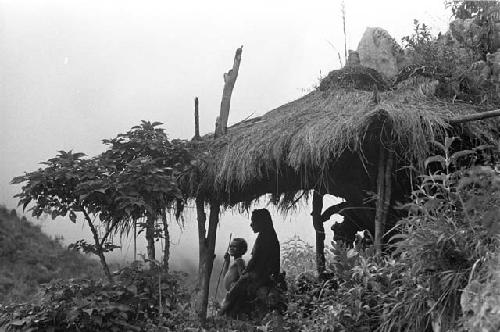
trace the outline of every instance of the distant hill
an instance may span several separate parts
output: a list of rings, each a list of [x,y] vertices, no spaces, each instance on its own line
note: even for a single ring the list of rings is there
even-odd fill
[[[33,297],[37,292],[41,284],[46,283],[54,279],[77,278],[77,277],[96,278],[101,277],[102,273],[97,262],[76,252],[69,251],[58,241],[50,238],[42,232],[39,227],[32,224],[24,217],[17,216],[15,209],[11,211],[0,205],[0,305],[12,302],[33,301]]]

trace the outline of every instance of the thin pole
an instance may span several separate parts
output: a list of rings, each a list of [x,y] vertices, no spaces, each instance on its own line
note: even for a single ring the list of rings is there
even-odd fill
[[[384,184],[385,170],[385,149],[383,145],[380,145],[379,156],[378,170],[377,181],[377,201],[376,206],[375,229],[375,246],[377,254],[381,254],[382,252],[383,217],[384,200],[385,188]]]
[[[199,104],[198,97],[195,97],[195,134],[194,139],[200,139],[199,128]]]
[[[137,259],[137,248],[136,244],[137,232],[136,225],[136,221],[134,218],[134,223],[133,227],[134,231],[134,241],[133,245],[134,251],[134,263]]]

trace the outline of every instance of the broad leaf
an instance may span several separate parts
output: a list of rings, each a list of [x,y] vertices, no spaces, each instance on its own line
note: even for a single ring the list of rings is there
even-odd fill
[[[454,165],[456,165],[458,158],[468,156],[472,154],[475,154],[476,152],[472,150],[461,150],[463,151],[459,151],[452,154],[450,158],[450,163]]]
[[[429,164],[432,163],[436,162],[440,163],[441,167],[444,168],[446,167],[446,160],[443,156],[439,155],[435,155],[428,158],[424,161],[424,166],[427,170]]]

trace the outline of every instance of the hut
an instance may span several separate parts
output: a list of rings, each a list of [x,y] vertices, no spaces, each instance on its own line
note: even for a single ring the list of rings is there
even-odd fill
[[[438,82],[428,78],[413,77],[391,87],[375,70],[356,65],[332,72],[322,81],[320,87],[299,99],[277,108],[261,116],[246,120],[229,127],[226,135],[216,138],[209,134],[199,144],[200,158],[195,169],[185,182],[191,197],[197,198],[200,228],[204,232],[205,213],[203,202],[209,202],[211,207],[209,229],[216,226],[220,206],[248,208],[254,200],[269,194],[272,202],[285,209],[312,194],[312,224],[316,233],[317,268],[320,274],[325,270],[324,245],[325,231],[323,225],[329,214],[343,212],[345,226],[351,225],[350,231],[367,228],[374,232],[378,249],[382,248],[382,236],[397,219],[400,211],[393,207],[408,198],[415,169],[422,169],[424,161],[433,150],[432,141],[438,141],[447,134],[461,137],[457,150],[481,143],[495,143],[500,133],[500,122],[495,119],[488,121],[466,121],[484,116],[485,107],[435,97]],[[322,197],[327,193],[345,199],[344,205],[324,210]],[[214,245],[207,245],[208,238],[200,238],[200,263],[202,256],[213,257]],[[215,242],[215,228],[211,234]]]
[[[416,79],[392,89],[376,84],[376,79],[367,85],[367,77],[359,77],[359,71],[371,73],[367,68],[357,70],[345,69],[333,72],[322,83],[322,87],[299,99],[277,108],[261,116],[246,120],[229,127],[226,135],[214,140],[207,136],[202,174],[191,191],[194,196],[218,201],[225,207],[239,205],[244,208],[263,195],[270,194],[273,202],[285,207],[294,203],[303,192],[313,190],[320,194],[331,194],[356,204],[364,204],[371,194],[377,193],[377,179],[381,162],[385,164],[392,158],[390,181],[392,185],[391,205],[408,194],[411,177],[408,167],[420,168],[432,149],[431,141],[441,139],[447,131],[464,138],[463,144],[495,142],[499,131],[498,121],[457,123],[462,117],[484,111],[484,107],[466,103],[445,101],[434,96],[436,82],[428,79]]]

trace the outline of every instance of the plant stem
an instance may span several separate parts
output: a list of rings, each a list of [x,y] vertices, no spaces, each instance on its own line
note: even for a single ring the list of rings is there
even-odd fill
[[[81,209],[93,235],[95,245],[98,257],[99,257],[102,267],[107,278],[110,283],[113,283],[113,278],[111,274],[108,266],[106,262],[103,249],[101,244],[99,240],[98,232],[91,220],[88,214],[82,206]]]
[[[167,219],[166,215],[166,211],[164,211],[162,215],[162,219],[164,234],[164,238],[165,242],[164,247],[163,266],[163,270],[168,273],[169,267],[170,247],[170,237],[168,227]]]

